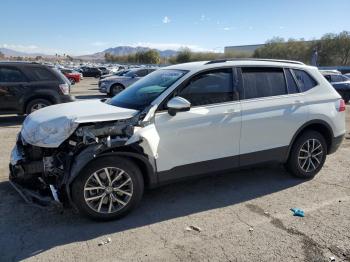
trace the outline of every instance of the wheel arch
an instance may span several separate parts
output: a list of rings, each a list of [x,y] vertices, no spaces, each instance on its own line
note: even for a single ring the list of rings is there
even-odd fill
[[[107,93],[111,93],[111,88],[112,90],[113,86],[117,86],[118,85],[123,87],[124,90],[126,87],[125,85],[119,82],[114,82],[116,83],[113,83],[110,85],[108,91],[107,89]]]
[[[311,120],[302,125],[297,131],[294,135],[288,147],[287,156],[286,161],[289,157],[290,153],[292,147],[294,143],[305,131],[309,130],[313,130],[318,132],[325,138],[327,145],[327,155],[329,151],[329,150],[332,146],[332,141],[334,137],[334,134],[330,124],[323,120]]]
[[[57,103],[57,99],[53,96],[49,94],[36,94],[34,95],[29,97],[25,99],[22,109],[22,113],[26,113],[26,109],[29,103],[34,100],[39,99],[44,99],[49,101],[53,104],[55,104]]]

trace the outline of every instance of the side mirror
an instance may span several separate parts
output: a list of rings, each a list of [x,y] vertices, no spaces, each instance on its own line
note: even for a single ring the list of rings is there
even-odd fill
[[[168,112],[171,116],[175,116],[177,112],[182,112],[189,111],[191,106],[191,103],[187,100],[184,98],[178,96],[169,100],[167,104]]]

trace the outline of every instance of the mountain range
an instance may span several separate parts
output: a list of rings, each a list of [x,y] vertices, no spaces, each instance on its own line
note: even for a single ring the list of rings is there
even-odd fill
[[[148,47],[143,47],[139,46],[135,47],[129,46],[117,46],[117,47],[105,49],[104,51],[99,52],[87,55],[75,56],[72,57],[84,60],[103,60],[106,53],[117,56],[123,56],[136,53],[136,52],[143,51],[147,51],[152,49]],[[34,57],[36,56],[51,57],[54,55],[48,55],[40,53],[29,53],[17,51],[11,49],[5,48],[0,48],[0,52],[4,54],[4,55],[8,57],[13,56]],[[156,49],[159,53],[161,57],[169,57],[173,56],[177,54],[177,50],[160,50]]]

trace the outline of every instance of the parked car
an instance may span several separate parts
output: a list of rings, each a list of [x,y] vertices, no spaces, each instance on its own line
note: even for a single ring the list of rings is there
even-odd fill
[[[117,72],[105,75],[102,75],[100,78],[100,80],[104,79],[108,77],[117,76],[122,76],[126,74],[126,73],[130,71],[128,70],[120,70],[122,71],[117,71]],[[99,84],[100,86],[100,82],[99,80]]]
[[[106,75],[110,73],[109,69],[105,67],[99,67],[97,68],[101,71],[102,75]]]
[[[82,73],[84,77],[92,77],[99,78],[102,74],[101,70],[97,68],[93,67],[84,67],[80,70],[82,70]]]
[[[40,64],[27,62],[0,62],[0,113],[2,114],[7,113],[28,114],[44,107],[55,104],[73,101],[73,99],[70,95],[70,84],[66,77],[59,72],[59,71]]]
[[[350,99],[350,79],[347,77],[341,74],[336,73],[322,72],[322,73],[326,79],[330,82],[337,92],[341,95],[345,102],[346,103],[348,103]]]
[[[269,162],[284,163],[290,173],[299,178],[310,179],[320,171],[328,155],[337,150],[345,136],[345,105],[343,100],[316,68],[298,62],[275,60],[222,60],[216,61],[179,64],[157,70],[138,81],[111,99],[82,101],[45,108],[29,115],[24,122],[11,156],[10,171],[10,182],[29,201],[46,196],[45,204],[61,202],[64,206],[71,205],[88,217],[99,220],[115,219],[127,214],[140,202],[144,188],[150,188],[181,179]]]
[[[110,96],[113,96],[117,94],[129,86],[137,81],[155,70],[154,68],[138,68],[136,69],[130,69],[127,73],[120,75],[108,77],[103,79],[99,81],[99,91],[102,93],[106,93]]]
[[[74,70],[68,69],[61,69],[60,71],[65,75],[72,85],[74,85],[76,83],[80,82],[81,78],[81,73],[73,71]]]

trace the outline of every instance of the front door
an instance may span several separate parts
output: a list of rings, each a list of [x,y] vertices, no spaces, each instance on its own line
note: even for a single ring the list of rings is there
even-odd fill
[[[191,109],[187,112],[179,112],[174,116],[170,116],[167,111],[157,112],[155,116],[155,125],[160,138],[158,149],[158,156],[156,160],[160,181],[164,180],[171,179],[230,168],[238,166],[239,145],[241,125],[241,107],[236,93],[234,90],[232,67],[226,69],[212,70],[201,73],[191,78],[186,85],[179,90],[175,91],[176,95],[184,98],[191,102]]]

